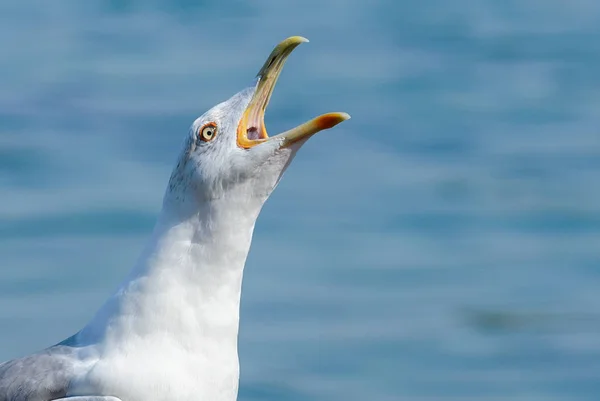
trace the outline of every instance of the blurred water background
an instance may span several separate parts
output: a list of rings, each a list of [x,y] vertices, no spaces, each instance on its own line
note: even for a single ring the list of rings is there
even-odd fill
[[[542,400],[599,400],[600,392],[600,2],[592,0],[321,1],[63,0],[0,1],[0,360],[20,356],[58,342],[78,330],[127,273],[152,228],[170,172],[189,124],[207,109],[249,84],[275,43],[294,34],[311,39],[290,57],[266,115],[271,134],[286,129],[325,111],[348,111],[354,119],[311,140],[303,149],[259,218],[245,276],[240,339],[241,401]]]

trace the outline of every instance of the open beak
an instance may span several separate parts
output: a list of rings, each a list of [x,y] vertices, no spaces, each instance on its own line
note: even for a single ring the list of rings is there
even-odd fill
[[[255,92],[239,123],[237,130],[237,142],[240,147],[248,149],[266,141],[276,139],[281,141],[281,147],[287,147],[298,141],[308,138],[320,131],[331,128],[351,117],[347,113],[338,112],[323,114],[292,129],[272,137],[267,135],[264,119],[265,111],[278,78],[287,59],[293,50],[300,44],[309,40],[299,36],[293,36],[279,43],[271,53],[257,75],[258,81]]]

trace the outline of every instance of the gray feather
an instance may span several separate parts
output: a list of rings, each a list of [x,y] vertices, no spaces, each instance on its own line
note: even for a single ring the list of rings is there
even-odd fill
[[[65,345],[59,344],[37,353],[18,359],[13,360],[0,364],[0,401],[49,401],[65,396],[74,372],[75,348]]]

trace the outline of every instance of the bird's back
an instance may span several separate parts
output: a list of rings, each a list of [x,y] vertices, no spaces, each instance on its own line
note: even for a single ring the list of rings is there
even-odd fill
[[[40,352],[18,359],[11,360],[0,364],[0,401],[48,401],[65,396],[74,371],[74,349],[66,345],[56,345]]]

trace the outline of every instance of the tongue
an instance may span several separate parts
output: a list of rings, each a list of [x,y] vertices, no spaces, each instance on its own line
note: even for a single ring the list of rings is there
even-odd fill
[[[252,126],[247,129],[247,138],[250,140],[255,140],[260,139],[259,136],[259,132],[257,128]]]

